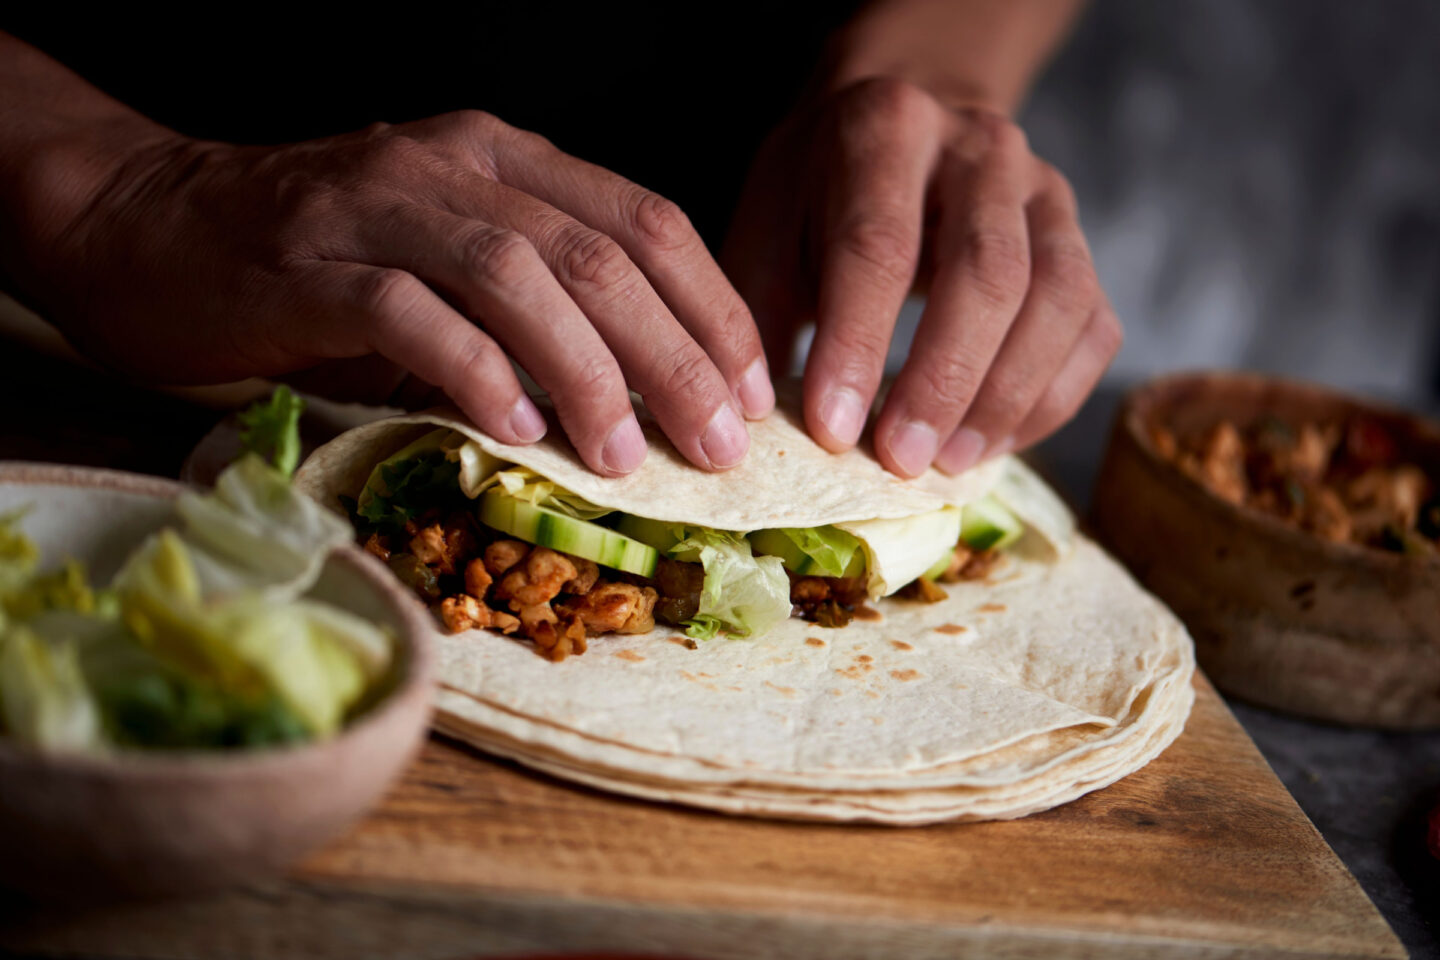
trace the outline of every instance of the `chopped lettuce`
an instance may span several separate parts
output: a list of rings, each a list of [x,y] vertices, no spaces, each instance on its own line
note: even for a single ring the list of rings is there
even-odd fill
[[[99,710],[81,670],[76,644],[69,641],[51,642],[24,625],[11,623],[0,635],[0,714],[6,734],[20,744],[47,751],[91,751],[103,749],[105,744]]]
[[[212,494],[182,493],[175,508],[185,524],[185,536],[210,553],[246,574],[252,588],[269,590],[273,597],[289,599],[312,587],[330,551],[352,539],[348,524],[293,488],[287,478],[252,454],[247,454],[223,471]]]
[[[479,486],[477,494],[493,486],[499,486],[509,495],[529,503],[581,520],[592,520],[612,512],[611,508],[599,507],[525,467],[510,467],[494,473]]]
[[[242,449],[270,462],[274,469],[286,478],[292,476],[299,462],[301,447],[299,432],[299,420],[304,408],[304,401],[286,386],[280,385],[267,401],[257,402],[238,415]]]
[[[463,496],[458,487],[462,472],[479,468],[472,451],[468,465],[461,456],[461,448],[453,447],[454,430],[438,429],[426,434],[378,464],[372,471],[353,508],[353,512],[360,522],[370,529],[386,533],[399,532],[412,519],[432,508],[463,504]],[[456,455],[452,458],[446,447],[448,441]]]
[[[687,636],[697,639],[710,639],[722,630],[742,636],[763,633],[789,617],[791,608],[789,580],[779,557],[757,557],[752,554],[749,542],[737,534],[700,527],[685,527],[685,537],[668,552],[677,560],[701,563],[706,571],[697,615],[685,623]]]
[[[32,578],[39,561],[39,551],[35,544],[19,530],[19,525],[26,511],[22,509],[0,514],[0,598],[4,598],[12,591],[20,588]]]

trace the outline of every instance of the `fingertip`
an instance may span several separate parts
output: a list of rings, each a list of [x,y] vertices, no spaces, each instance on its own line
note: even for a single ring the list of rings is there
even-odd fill
[[[743,460],[748,451],[749,443],[748,431],[737,413],[727,404],[722,404],[707,424],[700,437],[700,446],[710,468],[720,470],[728,469]]]
[[[750,365],[737,383],[736,392],[737,398],[746,417],[753,420],[763,419],[775,408],[776,396],[764,358],[756,360]]]
[[[601,450],[600,457],[602,471],[615,475],[626,475],[637,469],[646,458],[647,450],[644,434],[633,414],[625,417],[610,432]]]
[[[960,427],[945,443],[936,458],[935,465],[944,472],[954,475],[961,473],[978,463],[985,451],[987,444],[986,438],[982,434],[970,427]]]
[[[508,422],[517,442],[523,444],[531,444],[542,438],[548,430],[548,424],[533,402],[527,395],[522,394],[511,408]]]
[[[863,431],[867,414],[867,407],[859,393],[850,387],[834,387],[824,394],[814,409],[814,416],[809,425],[813,436],[820,444],[834,453],[854,446]]]
[[[938,433],[930,424],[916,420],[908,420],[897,425],[889,431],[883,442],[877,445],[885,451],[888,470],[907,479],[918,476],[928,470],[936,455],[939,444]]]

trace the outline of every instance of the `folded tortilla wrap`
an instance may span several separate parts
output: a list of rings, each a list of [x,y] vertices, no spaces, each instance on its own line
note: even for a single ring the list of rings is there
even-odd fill
[[[1019,816],[1072,799],[1138,769],[1177,737],[1191,704],[1192,646],[1180,623],[1099,549],[1077,534],[1062,502],[1021,462],[1006,457],[954,478],[932,471],[910,482],[889,475],[864,450],[832,455],[810,441],[797,415],[783,410],[751,426],[751,451],[745,462],[725,473],[703,473],[681,459],[642,408],[637,410],[651,447],[648,461],[627,478],[605,478],[588,471],[555,425],[540,444],[517,448],[492,439],[452,413],[433,412],[366,424],[316,451],[297,474],[297,485],[327,505],[361,494],[379,462],[440,426],[456,430],[501,462],[523,466],[595,505],[656,520],[735,531],[831,525],[856,533],[890,589],[919,573],[905,551],[906,522],[994,496],[1025,523],[1025,534],[987,579],[945,586],[948,596],[936,604],[887,597],[873,601],[878,617],[834,629],[791,618],[756,636],[689,640],[682,629],[658,625],[646,634],[599,636],[585,656],[554,663],[536,656],[527,643],[485,631],[435,632],[442,659],[438,729],[551,774],[632,795],[754,815],[901,824]]]

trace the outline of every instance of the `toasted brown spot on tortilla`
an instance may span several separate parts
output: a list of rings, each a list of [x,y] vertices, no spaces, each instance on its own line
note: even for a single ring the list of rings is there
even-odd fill
[[[691,650],[698,650],[698,644],[693,638],[668,637],[667,641]]]
[[[867,621],[877,621],[883,619],[883,615],[877,610],[862,603],[855,608],[853,612],[855,619]]]
[[[991,602],[983,604],[977,608],[977,612],[986,613],[996,613],[1003,612],[1007,609],[1005,605]]]
[[[616,658],[632,662],[643,662],[646,658],[632,650],[622,650],[613,654]]]
[[[841,696],[844,692],[838,688],[833,688],[829,691],[832,696]]]
[[[884,718],[880,716],[874,716],[870,718],[875,725],[882,725],[884,722]]]
[[[840,668],[834,671],[850,679],[859,679],[863,674],[863,668],[860,666],[853,666],[844,668]]]
[[[890,643],[894,649],[902,651],[908,651],[914,649],[913,645],[903,641],[891,639]]]
[[[934,628],[935,632],[950,635],[957,635],[967,631],[968,627],[958,624],[948,623]]]
[[[797,694],[793,687],[780,686],[766,680],[765,685],[779,692],[786,697],[793,697]]]
[[[777,450],[777,455],[778,457],[782,457],[786,454],[785,450],[781,449],[782,450]]]
[[[916,670],[912,669],[905,669],[903,670],[894,670],[890,671],[890,675],[895,679],[902,682],[907,682],[918,678],[922,675]]]
[[[856,657],[856,661],[860,663],[869,663],[873,661],[873,657],[867,654],[862,654]]]
[[[870,699],[880,699],[880,695],[877,691],[867,689],[865,692],[865,696]]]
[[[805,641],[807,645],[821,647],[825,646],[825,642],[823,639],[816,637],[807,637]]]

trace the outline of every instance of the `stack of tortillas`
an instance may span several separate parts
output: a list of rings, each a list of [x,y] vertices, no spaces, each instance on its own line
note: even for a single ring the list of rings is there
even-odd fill
[[[748,462],[726,474],[704,474],[684,464],[648,422],[652,451],[641,472],[619,481],[596,476],[579,463],[556,429],[536,447],[508,447],[443,414],[380,422],[344,435],[307,462],[298,482],[324,502],[356,493],[377,462],[437,423],[463,430],[494,456],[525,465],[600,505],[641,515],[732,530],[807,526],[913,513],[995,492],[1028,524],[1027,536],[986,579],[945,585],[949,598],[937,603],[885,598],[873,604],[880,616],[832,629],[793,618],[759,637],[692,641],[676,628],[595,638],[586,654],[555,663],[537,655],[529,643],[483,631],[435,635],[441,662],[436,725],[442,732],[557,777],[624,794],[748,815],[905,824],[1018,817],[1055,806],[1112,783],[1153,759],[1180,734],[1193,700],[1191,643],[1181,624],[1095,545],[1074,532],[1068,513],[1031,473],[1010,459],[957,480],[933,474],[902,485],[862,453],[831,456],[810,443],[797,419],[782,412],[752,427]]]

